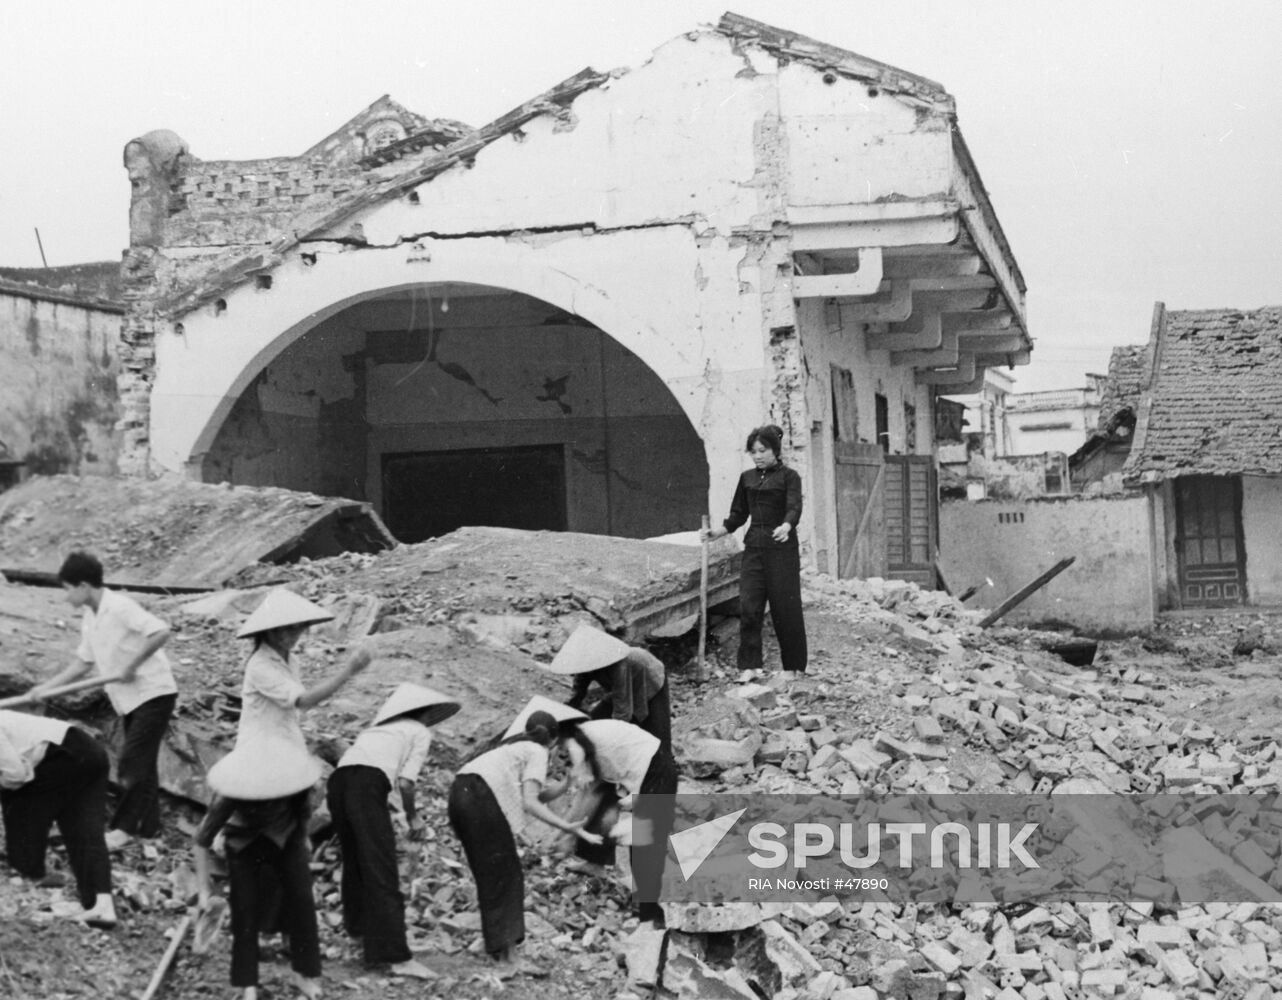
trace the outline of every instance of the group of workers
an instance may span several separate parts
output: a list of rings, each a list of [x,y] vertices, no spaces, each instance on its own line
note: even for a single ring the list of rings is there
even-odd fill
[[[499,740],[461,765],[448,792],[448,818],[475,879],[484,946],[503,976],[521,970],[516,948],[524,938],[524,876],[516,842],[531,816],[571,836],[580,864],[589,871],[613,864],[619,843],[630,843],[636,916],[662,925],[658,900],[673,807],[651,809],[630,831],[619,815],[638,794],[672,804],[677,788],[667,676],[661,660],[591,626],[581,625],[545,669],[574,679],[567,703],[535,696]],[[0,709],[0,799],[8,864],[20,875],[50,885],[44,858],[52,825],[59,826],[86,925],[107,929],[116,924],[109,853],[160,830],[158,754],[178,693],[164,647],[169,627],[126,596],[103,586],[103,566],[90,554],[69,555],[58,573],[69,602],[84,611],[76,663],[29,692],[37,701],[95,669],[122,724],[124,741],[116,769],[120,795],[108,819],[106,749],[80,727],[39,715]],[[333,618],[325,609],[284,588],[270,591],[237,632],[253,644],[245,664],[236,745],[206,775],[214,797],[193,841],[200,913],[215,908],[213,851],[220,838],[226,860],[232,953],[231,982],[247,1000],[257,999],[259,935],[275,929],[286,934],[295,986],[308,999],[320,996],[321,956],[310,865],[311,794],[324,768],[309,751],[300,723],[301,712],[322,703],[368,666],[371,655],[360,647],[329,677],[308,687],[290,655],[310,626]],[[400,976],[431,978],[435,975],[413,956],[407,935],[390,796],[397,795],[412,841],[426,829],[415,802],[415,787],[431,744],[431,727],[460,711],[459,701],[424,686],[405,682],[396,688],[329,775],[325,795],[342,856],[341,897],[344,930],[360,944],[365,963]],[[705,540],[734,530],[751,517],[743,564],[740,668],[760,668],[762,614],[769,603],[785,669],[800,673],[806,662],[795,529],[801,506],[799,476],[779,460],[781,431],[771,426],[754,429],[747,442],[755,467],[742,475],[724,528],[704,534]],[[548,780],[552,756],[561,747],[570,761],[564,778]],[[575,786],[582,798],[567,815],[548,807]],[[594,686],[603,696],[584,712]]]

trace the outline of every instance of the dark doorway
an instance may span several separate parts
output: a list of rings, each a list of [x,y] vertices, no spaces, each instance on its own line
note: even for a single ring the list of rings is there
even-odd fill
[[[1239,478],[1207,476],[1179,477],[1175,483],[1177,519],[1175,546],[1177,552],[1181,603],[1182,607],[1224,607],[1243,604],[1245,600],[1245,556],[1242,540],[1241,517],[1241,487]]]
[[[874,399],[875,407],[875,419],[876,441],[881,447],[885,454],[890,454],[889,407],[887,397],[877,392]]]
[[[483,525],[538,530],[566,530],[566,471],[563,445],[553,445],[387,454],[382,457],[383,519],[396,539],[409,544],[442,535],[463,526]]]

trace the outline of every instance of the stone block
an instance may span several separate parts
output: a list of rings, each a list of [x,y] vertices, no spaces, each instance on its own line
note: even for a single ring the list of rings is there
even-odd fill
[[[757,904],[745,902],[714,904],[690,902],[686,903],[663,903],[665,921],[668,929],[689,933],[720,933],[743,930],[762,923],[761,909]]]
[[[941,725],[933,716],[918,716],[914,721],[914,726],[918,739],[924,742],[933,744],[942,743],[944,739],[944,734]]]
[[[761,923],[760,928],[765,937],[765,954],[777,966],[784,986],[799,986],[807,982],[823,970],[806,946],[776,921],[768,920]]]
[[[628,974],[629,983],[643,987],[651,987],[658,984],[660,966],[666,934],[666,930],[654,928],[650,923],[642,923],[621,942]]]

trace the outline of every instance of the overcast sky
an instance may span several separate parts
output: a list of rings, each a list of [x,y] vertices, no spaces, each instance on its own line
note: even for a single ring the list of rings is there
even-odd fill
[[[1282,304],[1282,57],[1282,5],[1271,0],[1096,0],[1089,2],[914,0],[735,0],[734,11],[821,39],[941,82],[957,100],[960,123],[1026,279],[1034,362],[1017,370],[1018,390],[1083,385],[1086,371],[1104,371],[1111,345],[1146,341],[1154,301],[1175,309]],[[177,131],[197,158],[216,159],[298,154],[385,92],[417,112],[481,125],[581,69],[639,65],[662,42],[720,17],[725,3],[702,0],[490,0],[339,3],[334,0],[180,2],[44,0],[6,4],[0,34],[0,265],[40,266],[34,228],[39,227],[50,265],[118,258],[127,241],[128,188],[120,153],[128,139],[158,127]]]

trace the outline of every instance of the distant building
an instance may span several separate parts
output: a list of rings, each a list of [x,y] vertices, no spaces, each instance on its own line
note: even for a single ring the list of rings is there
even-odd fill
[[[1071,454],[1081,447],[1097,427],[1100,408],[1100,388],[1105,376],[1089,375],[1090,385],[1080,388],[1014,393],[1006,395],[1006,419],[1009,448],[1006,454],[1025,455],[1052,452]]]

